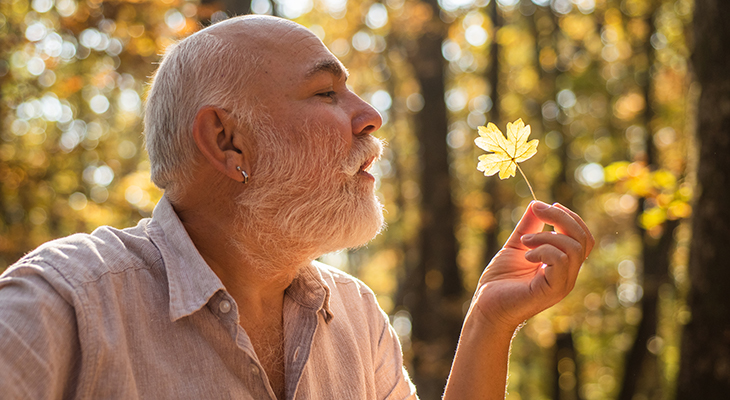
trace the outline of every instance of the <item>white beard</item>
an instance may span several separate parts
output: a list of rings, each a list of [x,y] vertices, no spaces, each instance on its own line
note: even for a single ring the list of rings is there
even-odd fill
[[[380,232],[384,223],[382,205],[375,195],[373,181],[357,173],[369,158],[380,158],[383,146],[381,141],[369,135],[354,137],[348,155],[344,142],[336,132],[330,132],[323,128],[306,128],[301,132],[277,132],[268,124],[260,123],[257,130],[257,157],[251,179],[237,201],[239,211],[237,225],[242,234],[231,238],[242,253],[248,256],[247,262],[263,273],[274,273],[300,266],[295,264],[307,263],[326,253],[365,245]]]

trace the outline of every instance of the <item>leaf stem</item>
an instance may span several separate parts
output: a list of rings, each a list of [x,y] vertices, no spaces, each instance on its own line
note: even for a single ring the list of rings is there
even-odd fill
[[[515,162],[515,164],[517,168],[522,175],[527,184],[530,191],[534,200],[537,201],[537,199],[535,195],[532,187],[529,181],[524,173],[518,163]]]

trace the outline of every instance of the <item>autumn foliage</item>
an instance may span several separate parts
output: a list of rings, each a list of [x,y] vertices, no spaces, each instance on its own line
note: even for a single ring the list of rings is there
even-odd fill
[[[350,69],[349,85],[383,114],[384,125],[378,134],[390,145],[373,169],[378,176],[378,193],[386,207],[387,230],[364,249],[326,255],[323,260],[359,277],[376,292],[381,306],[390,314],[415,379],[446,376],[451,348],[422,333],[441,329],[430,320],[414,320],[419,299],[452,322],[460,320],[488,256],[497,251],[532,198],[565,204],[585,217],[598,244],[583,268],[575,291],[559,305],[531,319],[514,342],[508,399],[616,398],[632,374],[640,378],[630,394],[649,399],[672,398],[679,366],[679,331],[691,318],[685,301],[689,283],[687,270],[692,199],[695,193],[693,128],[698,92],[690,74],[688,36],[693,10],[693,0],[296,0],[253,0],[251,11],[277,14],[308,26]],[[149,181],[149,165],[143,148],[142,111],[147,82],[166,47],[213,20],[225,18],[225,2],[117,0],[3,0],[0,11],[0,270],[43,242],[106,224],[122,228],[150,214],[161,193]],[[664,240],[669,242],[666,267],[658,279],[647,284],[645,250]],[[421,250],[441,251],[419,233],[433,221],[446,221],[433,229],[452,238],[454,244],[433,257]],[[654,328],[640,346],[641,365],[626,362],[639,330],[647,324]],[[473,169],[478,156],[484,174],[514,175],[520,161],[532,185],[521,179],[495,180]],[[443,113],[443,127],[426,137],[416,130],[437,113]],[[656,298],[656,320],[648,321],[645,296]],[[455,264],[452,270],[429,264],[445,254]],[[420,398],[436,398],[441,394],[424,388]],[[507,126],[507,138],[496,127],[518,120]]]

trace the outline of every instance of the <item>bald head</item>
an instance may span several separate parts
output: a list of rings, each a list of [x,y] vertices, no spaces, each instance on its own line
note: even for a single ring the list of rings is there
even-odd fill
[[[293,32],[301,32],[314,35],[308,29],[292,21],[276,17],[265,15],[246,15],[238,17],[231,18],[210,26],[196,33],[206,33],[219,37],[219,38],[254,46],[261,44],[269,44],[265,41],[274,41]]]
[[[306,78],[323,71],[332,73],[338,76],[343,76],[347,74],[346,70],[339,60],[330,53],[319,38],[308,29],[292,21],[276,17],[261,15],[249,15],[223,21],[198,32],[212,35],[236,48],[243,54],[255,55],[260,71],[266,78],[252,80],[249,91],[260,85],[262,90],[270,93],[277,86],[287,88],[295,84],[291,79],[300,79],[303,72]],[[320,54],[314,65],[311,61],[311,54]],[[288,73],[299,69],[299,75]]]
[[[273,86],[285,87],[288,83],[283,78],[285,70],[296,64],[300,53],[311,48],[324,47],[320,40],[309,30],[291,21],[269,16],[244,16],[226,20],[202,30],[183,40],[167,51],[152,81],[146,104],[145,117],[146,147],[150,157],[152,181],[173,196],[177,185],[185,185],[190,169],[195,167],[197,150],[192,135],[192,124],[197,113],[203,106],[214,106],[230,111],[240,118],[246,119],[260,104],[251,100],[259,93],[272,90]],[[338,69],[339,61],[333,59],[328,68]]]

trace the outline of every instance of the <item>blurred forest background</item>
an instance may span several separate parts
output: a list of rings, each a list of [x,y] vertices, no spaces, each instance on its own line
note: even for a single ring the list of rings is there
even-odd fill
[[[147,81],[167,46],[208,24],[236,15],[251,13],[280,15],[310,27],[351,71],[350,86],[382,113],[385,124],[378,134],[390,144],[376,168],[379,195],[386,205],[388,229],[366,248],[326,255],[323,260],[359,277],[374,290],[402,340],[408,367],[424,400],[440,398],[464,314],[482,269],[503,243],[532,197],[521,176],[506,181],[484,176],[475,169],[480,150],[473,145],[477,127],[491,120],[503,130],[506,123],[521,117],[540,141],[537,155],[521,165],[541,201],[562,203],[584,216],[598,242],[582,271],[576,289],[563,302],[530,320],[515,339],[511,359],[508,399],[719,399],[730,390],[730,340],[727,271],[729,211],[721,209],[730,186],[730,123],[728,53],[730,9],[724,0],[259,0],[248,1],[118,0],[2,0],[0,10],[0,271],[44,241],[76,232],[88,232],[103,224],[124,228],[149,215],[161,194],[148,180],[149,165],[143,148],[142,113]]]

